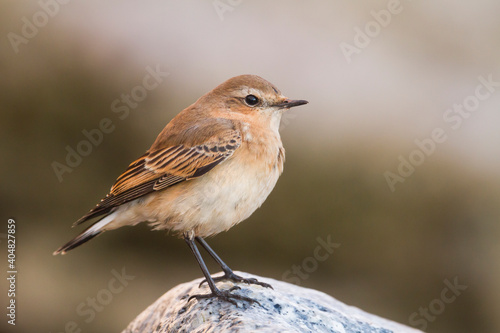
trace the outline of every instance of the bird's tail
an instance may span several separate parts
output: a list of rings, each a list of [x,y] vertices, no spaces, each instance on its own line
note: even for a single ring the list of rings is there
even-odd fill
[[[79,246],[97,236],[106,230],[105,226],[114,220],[115,216],[115,212],[111,214],[96,222],[76,237],[59,248],[53,252],[53,256],[59,254],[64,255],[68,251],[74,248]]]

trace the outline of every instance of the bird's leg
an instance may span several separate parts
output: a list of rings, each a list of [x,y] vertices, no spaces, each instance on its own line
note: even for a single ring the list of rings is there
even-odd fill
[[[198,300],[202,299],[211,298],[215,297],[226,301],[236,305],[238,304],[234,300],[239,300],[246,301],[252,303],[257,302],[260,306],[260,303],[250,298],[243,296],[231,293],[231,291],[236,290],[241,288],[236,286],[228,290],[221,290],[217,288],[214,281],[211,276],[195,243],[193,238],[185,234],[184,239],[193,253],[203,273],[211,291],[211,294],[205,294],[193,295],[189,297],[188,302],[194,298]]]
[[[212,257],[220,266],[225,274],[218,277],[211,278],[212,281],[215,282],[227,280],[230,280],[234,282],[241,282],[249,284],[256,284],[264,287],[273,289],[271,285],[263,282],[261,282],[254,278],[244,278],[235,274],[230,268],[215,252],[207,243],[203,238],[197,236],[195,239]],[[200,287],[205,282],[211,283],[208,279],[205,279],[200,283]]]

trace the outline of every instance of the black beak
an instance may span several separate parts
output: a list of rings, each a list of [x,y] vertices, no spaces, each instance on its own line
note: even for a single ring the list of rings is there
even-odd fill
[[[276,107],[281,108],[289,108],[306,104],[308,104],[308,101],[304,100],[295,100],[287,99],[280,103],[275,105]]]

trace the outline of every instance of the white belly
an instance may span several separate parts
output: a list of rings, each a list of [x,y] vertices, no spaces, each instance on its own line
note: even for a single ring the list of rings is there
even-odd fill
[[[228,162],[227,165],[221,165],[221,169],[225,172],[209,173],[198,184],[201,188],[198,198],[192,198],[190,201],[193,207],[199,206],[190,216],[195,232],[204,236],[215,234],[226,230],[249,217],[255,210],[261,206],[274,187],[279,177],[279,173],[277,169],[274,171],[265,173],[258,170],[249,171],[247,166],[240,164],[235,166]],[[204,204],[198,205],[199,201]]]

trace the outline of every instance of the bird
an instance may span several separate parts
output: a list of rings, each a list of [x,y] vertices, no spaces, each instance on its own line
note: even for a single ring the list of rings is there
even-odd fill
[[[282,114],[293,107],[308,104],[307,100],[293,100],[286,97],[272,84],[259,76],[246,74],[231,78],[216,87],[179,113],[165,126],[149,149],[131,164],[117,179],[107,195],[92,209],[72,225],[74,226],[99,218],[75,238],[58,248],[53,254],[64,254],[106,231],[146,222],[155,230],[166,230],[184,239],[197,261],[205,278],[200,285],[207,281],[211,293],[190,296],[188,302],[192,299],[217,298],[236,304],[235,300],[254,302],[251,298],[232,293],[238,286],[223,291],[216,286],[216,282],[228,280],[272,288],[269,284],[236,275],[208,244],[204,239],[227,230],[246,219],[261,206],[273,189],[283,171],[285,154],[279,131]],[[196,244],[202,246],[221,268],[224,275],[212,278]]]

